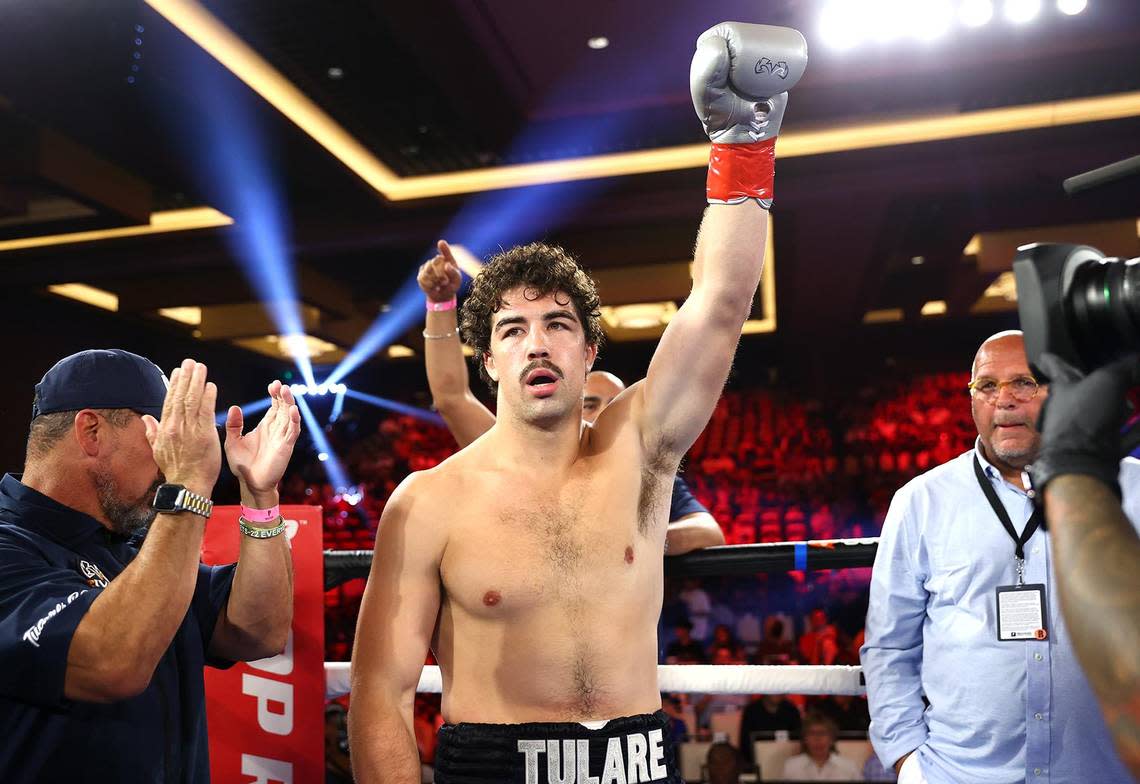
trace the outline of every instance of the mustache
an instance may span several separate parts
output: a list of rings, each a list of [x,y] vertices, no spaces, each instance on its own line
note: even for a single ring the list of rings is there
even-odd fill
[[[519,376],[520,382],[525,384],[525,380],[528,375],[535,370],[540,369],[544,369],[549,370],[556,374],[559,379],[564,378],[564,374],[558,367],[548,360],[543,359],[534,361],[525,366]]]

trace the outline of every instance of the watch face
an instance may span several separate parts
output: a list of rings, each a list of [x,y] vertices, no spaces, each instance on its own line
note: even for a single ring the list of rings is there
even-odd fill
[[[155,510],[174,510],[179,493],[183,490],[182,486],[174,484],[164,484],[159,486],[152,505]]]

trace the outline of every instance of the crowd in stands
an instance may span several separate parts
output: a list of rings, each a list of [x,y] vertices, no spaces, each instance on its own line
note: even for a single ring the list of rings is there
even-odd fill
[[[969,413],[966,373],[921,375],[888,388],[868,386],[838,405],[761,390],[726,392],[682,467],[696,497],[713,513],[730,544],[877,536],[893,492],[910,478],[969,449],[976,434]],[[862,641],[870,568],[667,582],[659,636],[662,663],[761,664],[857,664]],[[325,549],[371,549],[385,502],[406,474],[434,466],[454,452],[457,445],[444,427],[409,415],[385,416],[377,422],[347,412],[327,433],[355,487],[338,492],[329,483],[319,462],[309,462],[288,476],[282,487],[282,503],[316,504],[323,508]],[[834,726],[839,733],[867,731],[867,706],[864,698],[666,694],[665,709],[676,717],[677,739],[711,739],[720,714],[732,714],[739,719],[730,736],[750,763],[752,733],[786,732],[797,739],[806,715]],[[348,661],[364,582],[357,578],[326,593],[326,660]],[[438,697],[420,696],[416,708],[416,733],[425,763],[430,765],[440,718]]]

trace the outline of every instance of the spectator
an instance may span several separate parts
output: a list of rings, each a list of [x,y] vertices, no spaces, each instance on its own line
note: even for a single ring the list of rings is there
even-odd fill
[[[834,722],[827,715],[810,713],[803,720],[801,747],[801,753],[786,760],[783,771],[782,778],[789,781],[861,781],[861,772],[855,764],[837,753],[835,745],[839,731]]]
[[[741,647],[734,637],[731,629],[727,625],[719,624],[714,629],[713,638],[709,644],[709,653],[715,660],[720,650],[725,650],[729,659],[734,660],[742,660],[738,663],[743,663],[743,652]],[[725,661],[716,663],[729,663]]]
[[[866,699],[849,695],[833,695],[820,698],[812,704],[812,711],[825,714],[832,718],[841,732],[864,733],[868,730],[870,719]]]
[[[782,695],[765,694],[755,698],[744,708],[740,728],[740,745],[745,758],[751,763],[755,763],[754,756],[753,737],[754,733],[762,733],[784,731],[791,737],[796,737],[800,734],[802,723],[801,715],[798,709]]]
[[[703,642],[709,636],[709,617],[712,607],[711,600],[707,592],[702,588],[699,580],[695,578],[687,578],[680,596],[688,609],[688,617],[691,624],[691,633],[694,638]]]
[[[735,635],[742,644],[747,655],[754,657],[759,648],[762,638],[760,620],[757,614],[751,606],[747,606],[737,617],[735,628]]]
[[[759,664],[787,664],[795,655],[795,646],[791,640],[786,638],[785,633],[786,628],[783,620],[777,616],[770,616],[766,621],[765,636],[757,648],[756,659]]]
[[[662,697],[662,709],[669,718],[669,731],[675,744],[686,742],[689,738],[688,728],[684,716],[684,711],[681,700],[675,695],[665,693]]]
[[[707,663],[707,656],[702,645],[692,638],[692,624],[686,620],[676,626],[675,631],[677,639],[666,648],[666,662],[670,664],[700,664]]]
[[[706,758],[706,767],[708,784],[739,784],[741,761],[737,749],[727,742],[715,742],[709,748]]]
[[[838,631],[834,625],[829,622],[826,612],[821,608],[816,608],[809,616],[809,629],[801,637],[799,643],[800,654],[804,663],[811,665],[833,665],[839,652],[838,637]]]

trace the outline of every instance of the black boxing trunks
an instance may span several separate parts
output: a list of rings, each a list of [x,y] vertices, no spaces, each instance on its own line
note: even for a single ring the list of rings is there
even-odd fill
[[[607,722],[565,723],[488,724],[472,723],[445,724],[439,730],[435,761],[435,784],[681,784],[685,784],[678,769],[676,749],[669,734],[669,720],[661,710],[655,713],[613,719]]]

